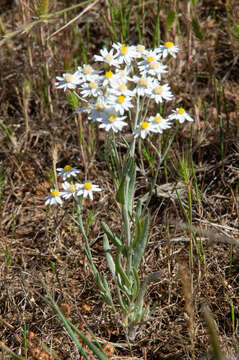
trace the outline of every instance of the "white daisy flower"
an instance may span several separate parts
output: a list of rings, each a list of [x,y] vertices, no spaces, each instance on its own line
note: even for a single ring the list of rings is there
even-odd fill
[[[83,67],[78,67],[76,74],[82,79],[82,82],[92,81],[96,81],[99,77],[99,74],[102,72],[99,70],[94,69],[91,65],[87,64],[84,64]]]
[[[111,46],[116,49],[116,55],[120,65],[121,64],[124,62],[124,63],[129,66],[130,65],[132,60],[137,57],[137,53],[135,47],[133,46],[127,46],[124,44],[119,43],[115,43]]]
[[[63,198],[68,200],[69,198],[74,197],[75,200],[78,201],[78,197],[77,195],[79,188],[79,184],[75,184],[69,183],[66,181],[62,184],[62,186],[65,191],[65,192],[62,193],[62,196]]]
[[[90,105],[90,109],[88,113],[88,118],[93,121],[98,121],[100,122],[103,118],[105,114],[105,111],[109,108],[108,99],[103,96],[99,96],[96,100],[91,102]]]
[[[112,53],[114,52],[114,49],[112,49],[109,51],[105,48],[103,49],[101,49],[100,52],[101,56],[97,55],[94,55],[95,62],[96,61],[98,61],[106,63],[110,66],[120,67],[119,66],[119,61],[116,57],[116,54]]]
[[[170,90],[170,88],[168,84],[160,85],[158,83],[154,83],[154,88],[153,86],[152,92],[150,96],[150,98],[155,100],[156,103],[161,103],[165,100],[171,100],[173,99],[173,95]]]
[[[125,66],[125,67],[120,69],[116,69],[116,72],[113,79],[114,81],[119,80],[121,82],[127,83],[125,82],[130,81],[132,80],[130,76],[131,71],[132,73],[133,68],[130,66]]]
[[[101,87],[99,83],[99,81],[92,81],[84,83],[81,86],[80,92],[83,97],[97,97],[104,94]]]
[[[180,107],[175,110],[173,110],[173,112],[168,118],[169,120],[173,120],[173,119],[177,120],[181,123],[182,123],[186,120],[192,122],[193,120],[193,118],[186,112],[184,108]]]
[[[136,86],[134,90],[133,89],[134,94],[136,94],[140,96],[150,95],[152,91],[153,82],[153,78],[149,77],[143,77],[133,76],[132,80],[135,82]]]
[[[102,85],[105,87],[109,85],[111,85],[112,82],[114,77],[114,73],[110,70],[108,70],[108,72],[107,70],[102,78]]]
[[[124,111],[128,111],[129,109],[133,107],[133,105],[131,102],[131,97],[122,95],[116,96],[114,95],[110,95],[108,99],[109,103],[115,110],[117,112],[121,115],[123,115]]]
[[[58,76],[55,78],[59,81],[56,82],[56,88],[62,89],[60,88],[63,88],[65,92],[67,88],[71,89],[75,89],[77,85],[81,83],[81,80],[79,76],[76,71],[76,73],[72,74],[68,73],[64,73],[62,77]]]
[[[145,139],[147,135],[151,132],[155,132],[153,127],[152,123],[147,121],[142,121],[144,122],[141,122],[140,126],[136,129],[134,133],[134,137],[137,138],[139,136],[143,139]]]
[[[176,54],[179,50],[180,49],[176,46],[175,46],[173,42],[165,42],[164,45],[159,45],[161,46],[157,49],[164,59],[165,58],[169,55],[169,54],[175,58],[176,58]]]
[[[51,193],[50,195],[45,197],[45,205],[62,205],[62,201],[61,197],[63,194],[63,192],[60,192],[58,188],[53,188],[55,189],[51,189],[50,192]]]
[[[148,67],[150,63],[158,62],[160,60],[161,56],[156,50],[147,50],[144,55],[142,61],[139,61],[138,66],[139,67],[142,69],[143,69],[143,67]],[[142,71],[144,70],[140,70]]]
[[[148,76],[146,75],[154,76],[158,78],[158,80],[161,80],[161,76],[163,73],[167,73],[167,66],[158,61],[152,61],[145,64],[139,65],[139,69],[143,77],[144,76]]]
[[[110,92],[118,96],[120,95],[129,96],[134,96],[134,92],[130,90],[129,89],[124,81],[116,80],[113,79],[111,85],[112,88]]]
[[[111,109],[111,111],[107,110],[103,119],[99,126],[99,128],[106,129],[104,130],[108,132],[111,128],[116,134],[119,131],[121,131],[123,127],[128,125],[127,122],[122,121],[127,118],[125,117],[127,116],[120,116],[113,110],[115,109]]]
[[[83,195],[83,198],[89,197],[92,201],[93,199],[93,193],[94,191],[98,192],[102,191],[99,187],[98,185],[91,184],[93,183],[89,181],[87,181],[83,184],[79,184],[79,187],[77,195],[79,195],[77,196]]]
[[[77,169],[70,166],[71,165],[67,165],[63,168],[58,168],[56,169],[58,173],[58,176],[62,176],[64,182],[67,178],[74,176],[72,177],[76,177],[79,172],[80,174],[80,170]]]
[[[170,128],[172,124],[171,124],[169,119],[166,119],[162,118],[160,114],[158,113],[154,116],[149,117],[148,121],[152,124],[152,130],[153,132],[162,133],[163,131],[164,130]]]

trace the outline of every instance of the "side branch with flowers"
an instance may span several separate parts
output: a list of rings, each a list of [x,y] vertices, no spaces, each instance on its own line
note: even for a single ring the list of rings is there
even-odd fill
[[[102,228],[104,232],[103,245],[108,266],[113,277],[115,286],[111,289],[104,274],[100,274],[93,262],[90,246],[81,215],[82,199],[88,197],[92,200],[94,191],[101,192],[100,187],[87,180],[82,184],[74,180],[80,171],[67,165],[63,168],[57,169],[59,176],[63,178],[62,189],[57,188],[51,189],[51,193],[46,199],[46,205],[63,205],[63,201],[73,198],[76,204],[78,218],[73,220],[77,222],[85,243],[85,251],[95,277],[100,292],[112,311],[117,314],[120,307],[122,316],[120,320],[125,329],[129,339],[133,341],[137,333],[137,326],[149,315],[149,304],[145,304],[145,294],[148,284],[160,277],[160,271],[150,274],[141,282],[139,275],[140,263],[144,254],[149,235],[150,221],[148,207],[158,176],[161,165],[167,155],[177,130],[170,130],[171,134],[166,148],[162,140],[162,132],[173,128],[173,119],[181,123],[193,120],[183,107],[178,107],[168,115],[163,113],[163,103],[174,99],[169,84],[163,80],[168,68],[166,62],[171,57],[175,58],[179,49],[171,42],[167,42],[154,50],[146,49],[143,45],[129,46],[115,42],[109,51],[105,48],[100,51],[100,55],[95,55],[94,60],[102,65],[101,71],[88,64],[79,67],[74,74],[65,73],[57,78],[56,87],[65,91],[73,91],[82,105],[75,113],[87,112],[89,120],[98,125],[100,129],[106,131],[105,150],[105,158],[116,188],[116,200],[120,203],[121,209],[122,229],[119,234],[113,234],[110,228],[106,223],[102,222]],[[157,160],[148,197],[146,201],[142,199],[135,200],[136,172],[136,142],[140,143],[147,140],[155,152]],[[121,163],[120,150],[117,145],[117,138],[121,138],[128,150]],[[129,127],[132,134],[128,142],[125,134]]]

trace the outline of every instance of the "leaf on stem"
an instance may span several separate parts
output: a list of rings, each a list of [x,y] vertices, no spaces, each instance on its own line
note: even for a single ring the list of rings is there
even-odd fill
[[[138,237],[136,240],[135,245],[135,252],[133,258],[133,266],[137,269],[138,269],[140,262],[145,251],[146,246],[147,244],[149,229],[149,216],[145,216],[145,217],[140,219],[141,224],[138,230],[139,230]],[[141,230],[140,228],[141,226],[142,228]]]

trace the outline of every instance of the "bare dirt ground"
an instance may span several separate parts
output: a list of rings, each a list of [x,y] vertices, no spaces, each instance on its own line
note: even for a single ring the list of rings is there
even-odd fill
[[[140,328],[135,341],[129,345],[119,321],[110,314],[97,290],[92,273],[83,251],[83,239],[68,215],[71,209],[53,208],[47,213],[43,198],[48,195],[53,174],[53,159],[57,159],[58,168],[70,163],[82,170],[82,181],[85,172],[103,188],[103,195],[87,205],[88,212],[96,214],[96,221],[91,225],[90,236],[95,264],[110,278],[104,258],[102,246],[102,231],[98,220],[104,220],[116,234],[121,227],[112,183],[100,151],[103,146],[103,134],[98,134],[97,143],[92,149],[88,142],[82,145],[79,118],[75,117],[64,93],[55,89],[55,77],[68,70],[72,71],[82,63],[83,46],[90,64],[93,54],[113,40],[103,15],[110,17],[106,2],[100,1],[76,22],[48,40],[48,36],[81,12],[81,8],[53,18],[9,39],[0,47],[0,120],[9,130],[1,126],[0,145],[0,339],[9,348],[26,359],[50,359],[40,343],[45,344],[62,359],[81,359],[80,355],[53,310],[40,296],[47,296],[38,278],[42,278],[64,313],[85,334],[92,332],[101,343],[113,352],[108,355],[116,359],[172,360],[181,359],[213,359],[207,328],[202,309],[206,304],[213,314],[221,348],[227,359],[239,359],[239,345],[238,333],[239,317],[239,228],[238,213],[239,165],[238,120],[239,92],[239,37],[235,31],[239,16],[239,7],[236,1],[201,1],[186,14],[189,2],[165,2],[161,11],[161,36],[163,40],[169,37],[164,27],[167,11],[174,5],[178,15],[178,25],[171,28],[170,35],[182,50],[178,59],[172,65],[169,77],[175,98],[189,109],[195,120],[193,132],[192,154],[202,203],[193,200],[193,222],[204,251],[204,263],[199,256],[195,245],[193,266],[189,266],[189,234],[179,202],[170,192],[155,194],[149,206],[152,223],[151,234],[141,269],[142,278],[153,271],[162,270],[162,278],[150,287],[147,297],[154,309],[149,319]],[[157,186],[167,184],[172,187],[179,181],[179,160],[183,153],[188,157],[190,145],[190,126],[181,126],[167,161],[167,177],[162,169]],[[29,2],[0,3],[1,34],[7,34],[34,20],[33,5]],[[157,13],[157,3],[148,1],[141,12],[143,19],[143,42],[147,47],[152,47],[153,27]],[[130,19],[129,43],[138,42],[135,26],[137,14],[137,1]],[[203,33],[203,39],[196,38],[191,25],[193,16],[198,17]],[[52,3],[52,12],[63,9],[76,3],[72,0]],[[138,192],[148,192],[148,183],[139,171]],[[87,122],[83,119],[83,135],[87,142],[93,136]],[[187,207],[187,197],[182,188],[182,199]],[[29,345],[24,347],[24,328]],[[0,359],[7,359],[11,356],[1,352]],[[150,171],[145,163],[146,171],[150,182]]]

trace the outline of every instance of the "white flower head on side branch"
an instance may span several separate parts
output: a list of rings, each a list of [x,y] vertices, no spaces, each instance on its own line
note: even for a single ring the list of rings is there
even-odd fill
[[[60,192],[58,188],[52,188],[50,191],[50,195],[45,197],[45,205],[62,205],[62,200],[61,198],[63,194],[63,192]]]
[[[116,49],[116,56],[120,64],[124,63],[129,66],[131,64],[132,60],[136,58],[138,56],[136,50],[134,46],[127,46],[124,44],[118,43],[114,43],[113,46],[114,49]]]
[[[130,74],[133,70],[133,67],[129,66],[125,66],[125,67],[118,69],[117,68],[113,79],[113,80],[117,81],[118,80],[121,82],[126,83],[127,81],[131,81],[131,77]]]
[[[65,190],[62,195],[63,198],[68,200],[69,199],[72,197],[77,201],[78,201],[78,196],[79,184],[73,184],[66,181],[62,184],[63,189]]]
[[[140,137],[143,139],[145,139],[147,135],[151,132],[155,132],[155,130],[151,122],[145,121],[143,121],[136,130],[135,129],[134,136],[135,138]]]
[[[90,106],[88,113],[88,119],[93,121],[94,122],[101,122],[105,114],[105,112],[110,106],[108,103],[107,98],[106,98],[103,96],[99,96],[97,99],[91,100],[89,104]]]
[[[80,170],[72,167],[69,165],[67,165],[63,168],[58,168],[56,169],[58,173],[58,176],[62,176],[64,182],[67,178],[73,177],[71,176],[76,177],[79,172],[80,174]]]
[[[101,128],[108,132],[109,131],[112,129],[115,132],[121,131],[123,127],[128,125],[127,122],[126,122],[122,120],[126,119],[126,116],[119,116],[119,114],[113,109],[109,109],[105,112],[99,127],[100,128]]]
[[[168,41],[170,42],[165,42],[164,45],[160,45],[159,51],[163,58],[165,58],[169,55],[174,56],[172,57],[176,58],[176,55],[179,50],[179,48],[178,47],[173,44],[175,43]]]
[[[153,80],[155,80],[151,77],[141,77],[134,75],[132,79],[135,82],[136,86],[133,91],[134,91],[134,94],[136,94],[139,96],[150,96],[152,92],[153,84]]]
[[[79,184],[78,189],[77,195],[79,196],[83,195],[83,198],[85,198],[89,197],[91,201],[92,199],[93,201],[93,192],[98,192],[102,191],[100,187],[98,185],[94,185],[93,183],[89,181],[85,181],[85,183],[83,184]]]
[[[173,95],[170,90],[170,88],[168,84],[161,85],[156,81],[155,81],[152,87],[152,91],[150,97],[150,98],[155,100],[156,103],[161,103],[165,100],[169,101],[173,99]]]
[[[98,79],[99,75],[102,71],[94,69],[91,65],[87,64],[84,64],[83,67],[78,67],[76,74],[78,75],[81,80],[81,82],[94,81],[95,81]]]
[[[61,76],[63,77],[58,76],[56,77],[57,81],[56,84],[56,88],[61,89],[62,89],[65,91],[68,89],[75,89],[82,81],[79,76],[78,73],[79,72],[77,72],[73,74],[67,73],[65,73]]]
[[[148,62],[148,61],[138,66],[142,76],[146,76],[148,75],[156,77],[160,82],[163,73],[167,73],[167,66],[158,61],[154,61]]]
[[[96,61],[103,62],[111,66],[119,67],[120,64],[119,59],[118,59],[116,54],[114,54],[114,49],[112,49],[109,51],[105,48],[99,51],[101,55],[94,55],[95,62]]]
[[[81,85],[80,92],[83,97],[83,98],[88,97],[97,97],[101,95],[103,95],[103,89],[101,88],[99,79],[94,80],[96,81],[92,81],[84,83]]]
[[[193,120],[193,118],[186,112],[184,108],[180,107],[175,110],[173,110],[173,113],[167,117],[171,120],[175,120],[174,119],[179,121],[180,123],[184,123],[185,120],[188,121],[192,122]]]
[[[163,133],[163,131],[169,128],[171,128],[172,124],[169,119],[165,119],[158,113],[154,116],[149,117],[148,121],[152,126],[152,131],[155,132],[159,133]]]
[[[109,104],[114,108],[117,113],[118,111],[120,115],[123,115],[125,111],[127,111],[134,106],[133,105],[131,102],[131,97],[129,96],[120,95],[118,96],[114,95],[110,95],[108,99]]]

